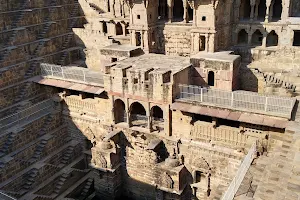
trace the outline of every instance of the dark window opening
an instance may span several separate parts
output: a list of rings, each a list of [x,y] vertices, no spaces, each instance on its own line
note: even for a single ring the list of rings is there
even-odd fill
[[[134,82],[133,80],[134,84],[136,84],[138,83],[138,78],[134,78]]]
[[[202,16],[202,21],[206,21],[206,16]]]
[[[108,32],[107,29],[107,23],[105,22],[103,22],[103,33],[107,33]]]
[[[140,19],[142,17],[139,15],[137,15],[137,19]]]
[[[112,59],[111,57],[111,62],[117,62],[118,59],[114,57]]]
[[[209,71],[208,76],[208,85],[210,86],[214,86],[215,85],[215,81],[214,72],[213,71]]]
[[[167,72],[167,73],[163,75],[163,83],[169,83],[171,80],[171,72]]]
[[[240,124],[240,122],[236,121],[229,120],[223,119],[218,119],[218,125],[223,125],[232,127],[239,128]]]
[[[278,44],[278,36],[274,30],[270,32],[267,37],[267,47],[272,46],[277,46]]]
[[[84,98],[88,98],[93,99],[95,98],[95,95],[91,93],[84,93]]]
[[[86,137],[85,142],[85,148],[89,150],[93,147],[93,145],[90,140],[89,141]]]
[[[193,114],[193,122],[197,121],[201,121],[213,123],[211,122],[213,121],[211,116],[202,115],[198,114]]]
[[[250,0],[246,0],[242,1],[240,9],[240,16],[239,16],[241,20],[246,19],[250,19],[251,9]]]
[[[238,34],[238,44],[248,44],[248,33],[244,30],[246,29],[242,29]]]
[[[183,1],[181,0],[174,0],[173,15],[173,21],[178,22],[179,22],[183,21],[184,9],[183,5]]]
[[[205,51],[206,45],[206,40],[205,36],[200,36],[199,49],[201,51]]]
[[[281,19],[282,11],[282,0],[275,0],[273,7],[273,20],[279,20]]]
[[[294,33],[293,46],[300,46],[300,30],[295,30]]]
[[[140,32],[136,32],[136,46],[141,46],[141,33]]]
[[[117,99],[114,104],[114,111],[115,123],[127,122],[125,121],[127,121],[127,117],[125,109],[125,104],[122,100],[118,99]]]
[[[194,17],[193,13],[193,9],[189,6],[188,7],[188,19],[191,23],[194,19],[192,18]]]
[[[116,35],[123,35],[123,29],[121,24],[120,23],[119,21],[116,25]]]
[[[263,35],[259,30],[257,30],[253,33],[252,37],[251,44],[255,46],[260,46],[262,45]]]
[[[201,182],[201,179],[203,178],[201,178],[203,175],[201,171],[196,171],[195,174],[195,183],[197,183]]]
[[[79,96],[80,94],[80,92],[79,91],[71,90],[70,91],[70,95],[74,95]]]
[[[264,21],[266,16],[266,11],[267,7],[266,4],[266,0],[260,0],[260,2],[258,6],[258,19],[262,21]]]
[[[167,0],[161,0],[159,1],[158,12],[158,20],[163,20],[168,18],[168,9]]]

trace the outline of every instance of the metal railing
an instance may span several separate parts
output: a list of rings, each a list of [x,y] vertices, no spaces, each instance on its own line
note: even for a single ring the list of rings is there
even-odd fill
[[[102,73],[94,71],[89,70],[85,68],[77,67],[63,67],[59,65],[49,64],[45,63],[41,63],[41,75],[44,77],[58,79],[84,83],[91,85],[97,85],[103,86],[104,82]]]
[[[8,195],[3,192],[0,191],[0,199],[3,200],[17,200],[17,199]]]
[[[238,110],[245,110],[251,112],[260,112],[267,113],[278,116],[291,117],[292,110],[295,104],[295,100],[291,98],[286,97],[264,96],[257,93],[245,91],[225,91],[197,86],[189,85],[184,85],[180,84],[179,87],[180,92],[176,99],[183,101],[192,101],[210,104],[221,107],[232,108]]]
[[[148,121],[148,117],[145,115],[135,114],[131,114],[130,118],[131,116],[131,120],[135,121],[138,120],[144,121]]]
[[[256,153],[256,148],[257,144],[255,141],[249,150],[248,153],[245,157],[238,170],[235,176],[227,189],[221,199],[222,200],[233,200],[235,195],[239,188],[250,166],[253,160]]]
[[[23,123],[29,122],[30,120],[34,120],[35,118],[49,113],[53,110],[54,106],[54,102],[50,99],[44,101],[34,105],[22,111],[15,114],[13,114],[4,118],[0,119],[0,133],[5,130],[7,129]]]

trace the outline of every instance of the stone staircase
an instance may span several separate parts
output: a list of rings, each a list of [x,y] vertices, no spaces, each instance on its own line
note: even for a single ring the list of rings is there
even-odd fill
[[[34,76],[38,74],[36,72],[36,68],[40,67],[39,66],[39,63],[36,61],[35,60],[32,64],[31,63],[29,67],[26,71],[24,77],[25,80]]]
[[[38,145],[37,146],[32,156],[29,160],[28,162],[31,163],[33,163],[40,159],[41,156],[44,150],[44,149],[48,142],[46,139],[42,139]]]
[[[16,135],[18,134],[14,132],[11,132],[6,140],[4,145],[1,147],[0,152],[0,157],[1,157],[7,154],[13,143]]]
[[[72,21],[71,22],[68,26],[67,30],[71,31],[75,24],[77,20],[78,19],[72,17],[75,17],[78,12],[79,8],[77,4],[75,4],[71,14],[70,16]],[[73,33],[71,33],[67,35],[67,37],[62,45],[62,49],[64,49],[68,48],[70,42],[73,37]],[[68,56],[68,52],[66,51],[64,52],[63,52],[61,56],[59,61],[58,62],[59,65],[64,65],[66,57]]]
[[[295,124],[286,129],[285,133],[284,133],[276,138],[278,144],[271,149],[267,156],[262,156],[257,159],[255,165],[251,166],[250,169],[253,175],[253,185],[257,185],[257,188],[254,194],[253,199],[291,200],[298,200],[300,197],[300,180],[299,176],[300,172],[300,165],[298,151],[299,153],[300,131],[300,126],[296,122],[292,122],[289,124]]]
[[[95,11],[100,14],[104,13],[104,11],[95,4],[93,3],[89,3],[89,6]]]
[[[293,84],[282,80],[280,78],[276,77],[275,76],[271,74],[267,74],[263,72],[262,72],[258,69],[257,69],[252,70],[256,73],[257,73],[263,76],[266,83],[268,84],[272,84],[278,87],[282,87],[288,90],[292,90],[290,91],[295,92],[296,90],[296,85]]]
[[[60,193],[62,187],[67,179],[69,175],[70,174],[63,173],[60,177],[56,184],[54,189],[53,192],[53,193],[57,195],[58,194]]]
[[[69,146],[64,153],[63,156],[61,163],[62,164],[66,165],[67,164],[68,164],[73,154],[74,146]]]
[[[23,84],[18,95],[15,99],[15,103],[16,103],[24,99],[24,97],[27,92],[27,91],[30,87],[32,83],[30,82],[25,82],[24,85]]]
[[[86,198],[88,194],[88,193],[90,190],[93,184],[94,180],[92,178],[88,178],[88,180],[87,180],[83,189],[80,194],[80,195],[79,199],[82,200]]]
[[[33,169],[29,172],[27,173],[25,182],[22,187],[21,191],[25,193],[30,190],[36,180],[36,179],[39,174],[39,170],[35,168]]]

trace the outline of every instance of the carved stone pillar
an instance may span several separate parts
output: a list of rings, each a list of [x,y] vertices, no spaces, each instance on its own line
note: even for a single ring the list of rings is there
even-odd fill
[[[267,34],[263,34],[262,47],[266,47],[267,39]]]
[[[136,46],[136,32],[137,31],[133,30],[131,32],[131,44],[134,46]]]
[[[168,21],[171,22],[172,22],[173,14],[173,9],[174,1],[173,0],[169,0],[167,1],[168,5]]]
[[[184,15],[183,18],[185,23],[188,23],[189,19],[188,10],[188,5],[187,0],[183,0]]]
[[[141,48],[144,48],[144,31],[142,31],[140,32],[141,38]]]
[[[256,2],[256,0],[250,0],[251,11],[250,16],[250,20],[253,21],[254,17],[254,10]]]
[[[273,0],[266,0],[266,4],[267,10],[266,11],[265,22],[269,22],[270,18],[270,9],[272,1]]]

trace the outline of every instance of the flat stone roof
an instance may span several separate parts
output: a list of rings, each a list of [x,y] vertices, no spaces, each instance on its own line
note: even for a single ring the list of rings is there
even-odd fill
[[[193,59],[200,59],[211,60],[218,61],[229,62],[233,62],[241,56],[237,55],[232,54],[231,55],[232,51],[223,51],[221,52],[216,52],[212,53],[208,52],[200,52],[190,57]]]
[[[143,54],[143,50],[139,47],[134,46],[130,45],[126,45],[112,44],[113,45],[106,46],[100,49],[100,53],[103,55],[115,56],[120,57],[120,56],[127,57],[132,57],[134,56]]]
[[[130,71],[147,71],[151,69],[155,71],[160,73],[169,71],[176,72],[180,71],[185,68],[191,66],[190,59],[186,57],[176,56],[172,56],[157,54],[145,54],[140,56],[128,58],[121,61],[116,62],[114,67],[112,68],[119,68],[123,69],[127,68],[131,66]]]

